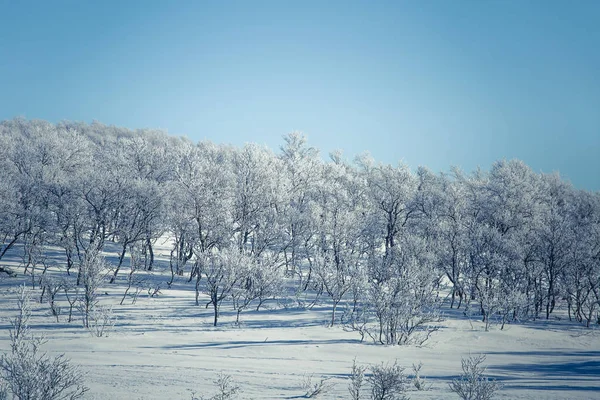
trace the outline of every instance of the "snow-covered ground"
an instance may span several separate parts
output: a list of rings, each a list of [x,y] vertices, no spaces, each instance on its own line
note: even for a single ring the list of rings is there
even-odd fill
[[[121,307],[126,271],[122,271],[122,280],[102,288],[100,304],[112,305],[116,318],[115,328],[108,337],[95,337],[82,328],[79,320],[68,324],[64,315],[57,324],[45,304],[33,303],[32,329],[48,339],[45,349],[52,354],[64,353],[86,372],[87,399],[190,399],[192,392],[209,397],[214,391],[214,381],[220,372],[231,375],[243,390],[240,399],[286,399],[303,397],[302,383],[305,376],[314,375],[313,381],[328,377],[335,387],[319,398],[330,399],[348,398],[348,376],[354,359],[364,365],[397,360],[410,373],[412,363],[423,362],[422,373],[433,387],[428,391],[411,390],[410,399],[458,399],[448,388],[448,383],[460,374],[461,356],[487,354],[488,376],[504,382],[505,386],[496,398],[504,399],[600,399],[600,332],[582,327],[563,318],[510,325],[501,331],[497,325],[485,333],[483,324],[446,307],[443,327],[423,346],[382,346],[360,341],[359,334],[344,331],[340,326],[327,327],[330,310],[326,305],[309,310],[282,307],[275,303],[267,304],[265,310],[243,312],[241,326],[235,326],[235,314],[228,303],[224,304],[218,328],[212,327],[212,310],[194,304],[194,286],[181,276],[169,289],[164,283],[160,296],[150,298],[144,291],[133,306],[128,298]],[[0,281],[0,352],[9,350],[8,322],[15,312],[15,289],[21,282],[30,283],[30,278],[20,275],[16,278],[3,276]],[[165,282],[168,274],[163,263],[164,275],[156,274],[153,278]]]

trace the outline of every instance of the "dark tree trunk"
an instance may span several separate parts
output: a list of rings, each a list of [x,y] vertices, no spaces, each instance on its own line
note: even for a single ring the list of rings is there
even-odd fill
[[[115,282],[116,278],[124,259],[126,252],[127,244],[129,243],[125,242],[123,245],[122,251],[120,255],[118,264],[110,281],[111,284]]]

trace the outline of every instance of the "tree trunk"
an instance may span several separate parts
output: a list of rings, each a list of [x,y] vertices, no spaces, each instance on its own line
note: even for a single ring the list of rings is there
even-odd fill
[[[335,323],[336,309],[339,302],[334,300],[333,304],[331,320],[330,327],[333,327]]]
[[[200,288],[201,275],[200,271],[198,271],[196,276],[195,293],[195,302],[196,306],[199,306],[199,296],[200,292],[199,288]]]
[[[15,235],[13,239],[5,246],[0,254],[0,259],[2,259],[2,258],[11,247],[16,243],[20,236],[20,234],[16,235]]]
[[[218,305],[217,301],[213,301],[214,316],[214,320],[213,325],[215,327],[217,326],[218,316]]]
[[[152,271],[154,262],[154,254],[153,247],[151,241],[151,240],[148,236],[147,241],[147,245],[148,251],[150,255],[150,260],[147,269],[148,271]]]
[[[126,253],[127,243],[126,241],[123,245],[122,251],[120,255],[118,264],[112,277],[111,278],[110,282],[111,284],[115,282],[116,278],[124,259]]]

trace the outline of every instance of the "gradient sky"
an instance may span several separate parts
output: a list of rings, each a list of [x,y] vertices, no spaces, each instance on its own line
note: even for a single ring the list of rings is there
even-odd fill
[[[340,148],[348,158],[368,150],[377,161],[392,163],[403,160],[413,169],[422,164],[436,171],[447,171],[453,164],[468,172],[479,166],[487,170],[495,159],[521,158],[537,172],[559,172],[581,189],[600,190],[600,1],[455,0],[370,2],[334,1],[68,1],[30,1],[0,0],[0,120],[21,116],[49,120],[95,121],[132,128],[164,128],[171,134],[240,145],[246,142],[264,143],[277,152],[284,134],[298,129],[324,154]]]

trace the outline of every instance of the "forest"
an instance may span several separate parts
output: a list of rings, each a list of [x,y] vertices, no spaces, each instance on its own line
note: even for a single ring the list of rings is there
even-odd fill
[[[54,317],[82,320],[86,328],[103,329],[110,312],[100,304],[100,286],[120,285],[119,304],[134,304],[142,293],[155,296],[177,284],[194,292],[194,305],[211,311],[211,325],[219,326],[224,304],[234,311],[235,325],[243,324],[244,314],[268,307],[311,309],[318,306],[327,310],[327,325],[351,333],[365,345],[422,345],[439,333],[447,312],[456,312],[482,322],[486,330],[538,320],[550,320],[562,309],[571,324],[591,328],[600,323],[600,193],[577,189],[555,173],[537,173],[520,160],[497,160],[489,170],[434,172],[422,166],[415,170],[400,162],[396,165],[383,164],[365,154],[348,161],[340,151],[325,157],[309,144],[305,136],[296,132],[284,136],[278,152],[252,143],[239,147],[202,141],[197,143],[156,130],[131,130],[97,123],[51,122],[18,118],[0,122],[0,272],[5,278],[25,276]],[[19,254],[20,262],[5,262],[9,254]],[[157,247],[168,249],[165,259],[159,260]]]

